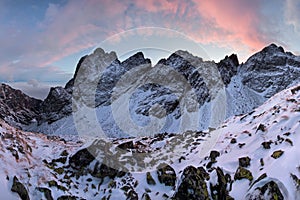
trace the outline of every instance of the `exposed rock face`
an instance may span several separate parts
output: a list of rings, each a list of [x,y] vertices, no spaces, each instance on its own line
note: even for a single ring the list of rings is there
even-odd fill
[[[280,188],[277,183],[273,181],[270,181],[266,183],[261,187],[257,187],[252,194],[247,195],[246,199],[248,200],[265,199],[283,200],[285,199]]]
[[[211,115],[210,106],[216,92],[225,87],[227,102],[226,108],[228,117],[248,112],[260,105],[270,97],[279,91],[300,80],[300,58],[289,52],[285,52],[283,48],[272,44],[250,57],[244,64],[240,64],[236,55],[227,56],[218,63],[203,60],[185,51],[178,50],[166,59],[160,60],[156,66],[152,67],[150,60],[145,58],[141,51],[121,63],[118,59],[115,52],[107,53],[98,47],[91,55],[83,56],[79,61],[72,79],[63,87],[51,88],[48,96],[43,102],[29,97],[20,92],[12,92],[10,87],[2,85],[0,91],[1,117],[12,124],[20,124],[26,130],[44,132],[50,134],[60,134],[61,130],[71,129],[65,132],[76,134],[76,130],[71,114],[76,109],[76,105],[72,111],[72,94],[80,102],[91,107],[97,107],[99,120],[107,135],[111,137],[127,137],[129,133],[125,133],[116,123],[111,109],[106,109],[119,99],[126,93],[130,93],[129,104],[129,113],[134,122],[140,126],[146,126],[150,120],[150,114],[158,119],[167,115],[166,124],[159,132],[179,132],[179,121],[185,113],[194,111],[196,109],[201,109],[200,129],[208,129]],[[120,118],[129,118],[128,113],[124,111],[123,104],[117,102],[116,109]],[[32,119],[36,119],[38,123],[34,126],[30,125]],[[161,107],[153,109],[157,104]],[[193,102],[197,103],[197,108]],[[67,117],[69,121],[64,121]]]
[[[20,183],[18,179],[15,175],[13,179],[13,184],[11,190],[12,191],[18,193],[18,194],[22,200],[30,200],[28,193],[28,192],[25,187],[21,182]]]
[[[296,80],[299,80],[300,74],[300,58],[288,52],[285,52],[282,47],[279,47],[274,44],[271,44],[249,58],[246,63],[241,65],[239,73],[242,79],[242,83],[255,91],[259,93],[263,93],[264,97],[268,98],[272,96],[276,93],[286,88]]]
[[[65,89],[61,87],[54,87],[56,88],[51,88],[49,93],[45,100],[41,103],[40,108],[40,113],[41,113],[38,117],[38,122],[39,124],[44,123],[51,123],[60,119],[67,116],[71,115],[72,111],[72,105],[71,107],[72,101],[72,94],[70,93]]]
[[[151,66],[151,62],[149,59],[145,59],[143,54],[140,51],[123,62],[121,62],[115,58],[115,60],[108,66],[103,71],[103,73],[99,79],[99,83],[97,87],[96,95],[95,96],[96,106],[103,105],[109,105],[111,102],[111,96],[113,92],[113,90],[120,79],[125,73],[137,67],[143,66],[144,65]]]
[[[221,76],[223,81],[226,86],[230,83],[232,77],[237,74],[237,70],[239,65],[239,62],[236,54],[233,54],[228,57],[227,55],[223,60],[222,60],[218,63],[217,64]]]
[[[71,157],[70,156],[69,162],[70,166],[76,169],[81,169],[87,167],[91,162],[95,160],[95,157],[90,153],[88,149],[84,148],[80,150],[76,153],[76,154]]]
[[[180,185],[174,196],[174,199],[179,200],[183,199],[200,200],[206,200],[210,199],[209,194],[207,188],[206,181],[205,181],[208,177],[209,176],[202,167],[202,171],[200,168],[198,169],[192,166],[187,166],[189,167],[185,168],[181,178],[182,180]]]
[[[176,174],[174,170],[171,166],[167,165],[163,166],[165,164],[161,164],[163,165],[159,166],[157,172],[158,178],[160,182],[161,183],[166,185],[167,186],[175,186],[176,178]]]
[[[27,125],[30,124],[33,119],[39,114],[39,106],[42,102],[43,101],[28,96],[19,90],[14,89],[7,85],[1,83],[0,88],[0,118],[1,118],[12,124],[16,126],[20,126],[18,125],[23,124]]]
[[[229,174],[224,175],[224,173],[221,168],[218,167],[215,169],[217,174],[218,180],[216,185],[210,185],[211,192],[211,196],[215,199],[233,200],[233,199],[229,194],[228,188],[232,187],[230,185],[232,182],[231,178]]]

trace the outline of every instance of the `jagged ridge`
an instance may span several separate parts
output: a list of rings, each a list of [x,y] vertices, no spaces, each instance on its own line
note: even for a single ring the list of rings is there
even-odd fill
[[[185,51],[178,51],[172,54],[169,58],[160,60],[155,68],[166,66],[175,70],[184,77],[187,81],[195,90],[197,100],[200,105],[200,111],[205,118],[201,119],[200,129],[205,129],[209,127],[208,120],[211,114],[210,109],[211,96],[208,88],[210,85],[203,79],[212,75],[210,69],[215,67],[219,71],[222,80],[224,84],[227,97],[227,117],[248,112],[261,104],[277,92],[291,85],[299,80],[300,70],[300,58],[289,52],[285,52],[282,47],[272,44],[252,56],[244,63],[240,64],[236,55],[227,56],[218,63],[204,61],[200,58],[196,57]],[[71,116],[72,112],[72,96],[74,80],[77,78],[78,71],[93,79],[100,79],[99,84],[95,94],[96,105],[99,115],[100,122],[110,137],[121,137],[128,136],[128,133],[124,133],[115,123],[111,114],[108,108],[111,103],[111,95],[117,83],[124,75],[128,71],[139,69],[141,65],[147,65],[151,66],[151,61],[145,58],[141,51],[121,63],[114,52],[106,53],[101,49],[97,49],[93,54],[81,58],[76,68],[74,76],[64,87],[56,87],[51,89],[48,96],[43,102],[33,103],[35,112],[27,111],[23,111],[26,113],[36,113],[27,115],[26,123],[21,123],[23,129],[27,130],[43,132],[50,134],[77,133]],[[155,84],[141,84],[141,87],[137,88],[132,97],[130,111],[139,125],[146,125],[149,121],[148,117],[150,108],[157,103],[166,109],[168,115],[166,126],[160,131],[174,132],[178,131],[178,123],[182,114],[180,110],[179,99],[183,96],[187,96],[188,93],[180,94],[181,89],[177,84],[179,83],[171,79],[168,81],[177,89],[177,93],[173,93],[165,87]],[[111,64],[105,69],[101,77],[99,77],[99,59]],[[153,73],[145,73],[140,75],[138,81],[142,82],[153,75]],[[28,126],[28,121],[37,120],[37,122]],[[207,70],[197,71],[199,67]]]

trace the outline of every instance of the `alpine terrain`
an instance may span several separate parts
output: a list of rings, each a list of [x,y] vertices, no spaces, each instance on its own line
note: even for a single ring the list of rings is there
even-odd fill
[[[226,56],[221,62],[207,61],[193,55],[186,51],[178,50],[165,59],[161,59],[155,66],[140,52],[120,62],[114,52],[107,53],[99,48],[89,55],[83,57],[79,60],[73,78],[63,87],[51,88],[46,100],[35,99],[4,84],[0,84],[0,155],[2,159],[0,171],[1,189],[1,199],[112,199],[142,199],[146,200],[177,199],[300,199],[300,165],[299,161],[300,127],[300,57],[286,51],[281,47],[271,44],[252,56],[244,63],[239,63],[237,55]],[[95,127],[87,123],[90,115],[76,115],[82,111],[93,111],[105,137],[94,137]],[[158,123],[161,119],[165,120],[162,126]]]

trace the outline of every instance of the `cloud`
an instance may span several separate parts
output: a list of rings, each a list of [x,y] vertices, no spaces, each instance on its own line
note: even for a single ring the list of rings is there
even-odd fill
[[[222,30],[224,34],[219,34],[217,33],[213,35],[212,39],[229,44],[234,45],[237,47],[242,44],[247,46],[252,49],[256,50],[264,46],[266,42],[262,36],[262,33],[260,32],[260,28],[263,22],[261,12],[262,1],[258,0],[249,1],[243,0],[233,0],[225,1],[211,0],[209,1],[197,1],[198,9],[202,16],[207,18],[205,19],[214,25],[213,26]]]
[[[42,99],[42,100],[46,98],[50,90],[50,88],[56,86],[56,84],[42,83],[40,83],[35,80],[33,80],[36,84],[32,85],[31,81],[25,82],[17,82],[7,83],[7,84],[16,89],[18,89],[22,91],[24,93],[30,96],[38,99]]]
[[[83,1],[79,0],[74,0],[59,4],[50,3],[43,12],[42,19],[28,27],[19,26],[13,22],[4,23],[0,24],[0,41],[2,48],[0,55],[0,80],[24,80],[35,79],[39,81],[43,78],[47,80],[67,80],[69,74],[57,66],[53,66],[53,63],[65,57],[79,52],[85,49],[94,48],[104,40],[120,32],[135,28],[152,26],[173,29],[189,36],[199,43],[221,47],[225,49],[232,49],[238,53],[247,55],[258,50],[270,42],[268,38],[274,35],[272,27],[267,26],[262,12],[265,1],[255,0],[251,1],[245,0],[230,0],[226,1],[214,0],[205,1],[189,0],[148,0],[144,1],[132,0],[104,0],[100,1],[94,0]],[[298,24],[299,13],[290,4],[295,4],[297,0],[288,0],[288,9],[292,11],[287,17],[290,23]],[[122,38],[115,37],[117,43]],[[69,66],[68,69],[75,68],[75,66]]]
[[[44,67],[38,67],[30,65],[26,66],[27,65],[20,65],[20,62],[16,63],[11,62],[11,63],[2,64],[0,68],[0,79],[4,82],[16,82],[25,81],[25,82],[32,79],[35,79],[40,82],[55,82],[60,83],[60,86],[64,84],[72,77],[72,73],[68,73],[62,70],[57,67],[49,65],[50,66]]]
[[[299,35],[300,31],[300,11],[299,13],[300,7],[300,2],[297,0],[286,0],[285,9],[285,18],[288,24],[289,24],[293,25],[295,29],[298,33]]]
[[[31,79],[27,81],[27,84],[33,86],[33,87],[37,87],[39,84],[39,82],[35,79]]]

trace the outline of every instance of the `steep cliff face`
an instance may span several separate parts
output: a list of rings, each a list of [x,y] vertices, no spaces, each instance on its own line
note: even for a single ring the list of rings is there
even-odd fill
[[[39,107],[42,102],[43,101],[33,98],[32,98],[23,93],[19,90],[16,90],[7,85],[1,83],[0,88],[0,118],[1,118],[7,121],[16,126],[25,125],[29,125],[39,114]]]
[[[218,63],[217,64],[219,71],[223,81],[226,86],[231,82],[231,78],[237,74],[237,71],[239,64],[238,58],[236,54],[231,54],[233,55],[227,56],[222,60]]]
[[[274,44],[271,44],[263,49],[263,50],[255,54],[248,59],[245,64],[241,65],[239,72],[243,84],[257,92],[263,94],[264,97],[268,98],[272,96],[277,92],[282,90],[294,82],[299,81],[300,73],[300,57],[296,56],[289,52],[285,52],[283,48],[279,47]]]
[[[50,123],[49,124],[62,118],[68,116],[72,114],[72,93],[65,89],[61,87],[54,87],[56,88],[51,88],[49,93],[45,100],[40,104],[40,113],[37,118],[38,120],[38,124],[46,123]]]

